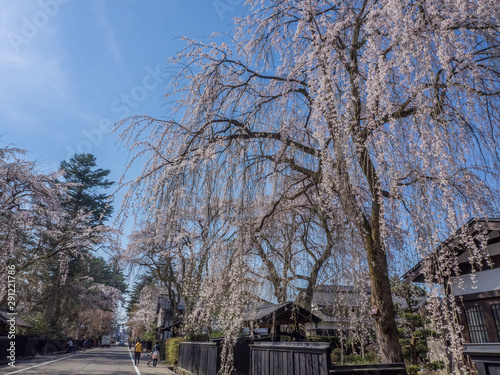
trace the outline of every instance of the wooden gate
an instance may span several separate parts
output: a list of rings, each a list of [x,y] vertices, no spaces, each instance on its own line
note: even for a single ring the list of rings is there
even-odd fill
[[[251,375],[328,375],[330,366],[330,347],[329,343],[283,343],[267,342],[265,343],[256,343],[251,346]]]
[[[182,342],[179,346],[179,354],[178,367],[197,375],[216,375],[220,368],[220,347],[214,342]]]

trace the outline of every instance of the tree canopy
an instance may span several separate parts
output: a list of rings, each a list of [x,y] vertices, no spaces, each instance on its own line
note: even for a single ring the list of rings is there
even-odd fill
[[[114,260],[107,261],[94,255],[95,251],[108,243],[112,229],[103,225],[102,221],[111,213],[105,194],[100,193],[98,188],[109,187],[111,183],[103,178],[110,172],[103,170],[92,171],[90,167],[95,166],[95,157],[91,155],[76,156],[69,163],[62,162],[67,171],[63,182],[59,173],[41,173],[36,163],[23,160],[24,150],[8,147],[0,149],[0,244],[2,248],[0,268],[7,275],[7,265],[15,268],[17,303],[14,311],[32,324],[34,333],[56,336],[73,335],[97,335],[96,325],[111,324],[114,310],[126,289],[123,273]],[[6,278],[0,282],[3,286],[0,301],[6,302]],[[101,312],[101,320],[96,322],[94,317]]]

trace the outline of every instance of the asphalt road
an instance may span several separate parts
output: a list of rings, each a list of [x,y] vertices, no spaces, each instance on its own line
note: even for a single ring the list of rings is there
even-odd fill
[[[0,374],[39,375],[53,374],[58,375],[80,374],[97,375],[131,375],[154,374],[174,374],[165,365],[160,364],[155,368],[147,366],[147,360],[146,356],[141,361],[138,367],[134,366],[132,358],[127,347],[122,346],[112,345],[111,348],[98,348],[85,351],[86,352],[79,351],[75,354],[68,354],[42,357],[30,360],[16,361],[16,367],[6,366],[0,366]]]

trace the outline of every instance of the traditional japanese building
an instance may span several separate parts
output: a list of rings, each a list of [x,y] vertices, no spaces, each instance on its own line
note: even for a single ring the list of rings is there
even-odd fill
[[[175,309],[167,294],[161,294],[158,298],[156,312],[158,316],[157,321],[157,339],[167,339],[175,336],[179,333],[183,319],[185,307],[183,299],[179,297],[179,303]]]
[[[464,335],[467,342],[474,343],[500,343],[500,219],[471,219],[464,228],[457,231],[432,253],[427,260],[436,259],[445,249],[458,257],[458,264],[459,272],[450,277],[451,292],[457,299],[462,310],[462,323],[465,328]],[[473,270],[469,259],[470,255],[462,240],[463,236],[462,230],[466,230],[468,238],[473,238],[476,234],[481,233],[487,235],[487,248],[488,256],[491,261],[489,265],[485,261],[482,268]],[[423,260],[404,275],[405,279],[410,282],[424,282],[423,265]]]

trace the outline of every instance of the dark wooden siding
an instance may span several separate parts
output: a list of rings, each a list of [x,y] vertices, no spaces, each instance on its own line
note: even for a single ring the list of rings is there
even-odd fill
[[[399,375],[406,374],[404,363],[383,365],[361,365],[331,366],[330,359],[330,348],[329,343],[261,342],[251,343],[246,340],[238,340],[234,348],[234,367],[233,375],[331,375],[335,374],[352,375],[360,374],[373,375]],[[178,367],[197,375],[216,375],[220,368],[220,358],[222,341],[216,342],[190,342],[181,343],[179,349],[179,358]]]
[[[219,358],[220,354],[219,346],[213,342],[184,342],[179,344],[179,356],[178,367],[197,375],[216,375],[219,370],[220,364]]]
[[[15,342],[16,342],[15,349],[16,347],[15,353],[17,358],[29,358],[38,355],[49,355],[64,352],[66,348],[65,340],[53,339],[41,339],[39,338],[21,335],[16,335]],[[0,337],[0,365],[8,362],[6,359],[8,354],[8,350],[10,346],[11,339],[6,336]]]
[[[252,368],[251,375],[328,375],[330,364],[330,349],[328,343],[256,343],[251,346],[251,358]]]
[[[272,336],[249,336],[247,337],[242,337],[238,338],[232,349],[233,353],[234,363],[233,362],[234,369],[232,375],[251,375],[251,352],[250,348],[253,343],[258,342],[272,342]],[[216,338],[211,340],[221,346],[223,345],[223,338]]]
[[[500,374],[500,344],[494,343],[496,344],[466,344],[464,354],[468,355],[475,365],[478,375],[493,375]]]

